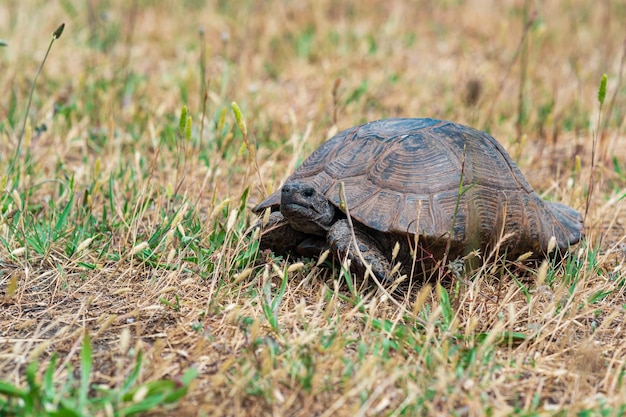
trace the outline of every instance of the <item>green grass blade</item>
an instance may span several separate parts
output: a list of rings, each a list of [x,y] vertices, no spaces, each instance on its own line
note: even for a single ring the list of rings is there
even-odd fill
[[[81,354],[80,383],[78,397],[78,410],[85,410],[87,406],[92,365],[92,349],[89,334],[85,333],[83,340]]]
[[[68,201],[58,218],[55,224],[54,229],[53,240],[57,240],[61,236],[64,234],[70,213],[72,212],[74,197],[74,193],[72,192]]]
[[[443,316],[446,328],[447,330],[451,326],[454,316],[454,312],[450,303],[449,295],[446,290],[441,284],[437,284],[436,290],[440,301],[440,305],[442,310],[442,316]]]
[[[23,398],[27,395],[28,391],[21,389],[17,387],[12,384],[2,381],[0,381],[0,394],[1,394],[12,397],[19,397]]]
[[[137,381],[142,367],[143,361],[143,352],[139,351],[137,355],[135,366],[124,382],[122,386],[122,394],[126,394]]]

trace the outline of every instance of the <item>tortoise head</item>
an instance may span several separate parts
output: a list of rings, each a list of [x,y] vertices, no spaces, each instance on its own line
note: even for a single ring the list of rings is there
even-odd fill
[[[310,185],[294,182],[283,184],[281,195],[280,211],[294,229],[306,233],[318,235],[325,235],[335,219],[335,208],[328,200],[325,196]]]

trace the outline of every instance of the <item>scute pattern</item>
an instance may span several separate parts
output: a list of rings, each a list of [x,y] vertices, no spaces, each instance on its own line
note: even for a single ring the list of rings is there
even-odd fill
[[[405,193],[408,192],[421,195],[426,195],[448,190],[449,184],[455,180],[458,185],[460,179],[458,166],[457,154],[441,152],[441,148],[431,135],[424,134],[421,140],[415,140],[415,136],[404,135],[395,140],[393,146],[389,146],[372,162],[367,174],[367,179],[381,188],[390,189]],[[446,178],[444,182],[440,182],[440,178]]]

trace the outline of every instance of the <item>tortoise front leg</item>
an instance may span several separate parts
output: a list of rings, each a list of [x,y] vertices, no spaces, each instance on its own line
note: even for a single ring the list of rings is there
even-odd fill
[[[263,228],[260,219],[255,226],[262,229],[260,242],[259,246],[261,250],[269,249],[278,255],[297,255],[307,257],[312,257],[319,256],[319,254],[329,247],[323,237],[308,234],[294,229],[284,217],[281,212],[275,211],[270,214],[267,224]]]
[[[385,256],[374,239],[364,231],[355,226],[354,233],[359,251],[361,252],[362,258],[359,255],[353,243],[350,225],[345,218],[334,223],[329,230],[327,236],[330,247],[337,252],[341,259],[347,257],[350,261],[351,268],[360,275],[364,275],[368,265],[370,265],[374,276],[382,282],[392,280],[390,276],[392,265]]]
[[[261,250],[269,249],[279,255],[294,254],[299,244],[306,238],[306,234],[293,229],[281,213],[277,211],[270,214],[267,224],[262,227],[262,220],[259,220],[255,226],[262,229],[259,246]]]

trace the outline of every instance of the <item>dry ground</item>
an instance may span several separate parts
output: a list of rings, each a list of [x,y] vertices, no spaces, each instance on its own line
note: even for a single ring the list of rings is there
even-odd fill
[[[9,44],[0,48],[0,149],[3,170],[14,154],[31,83],[55,27],[65,21],[66,31],[54,44],[36,89],[22,153],[12,171],[3,172],[0,241],[0,379],[23,387],[25,365],[38,359],[42,373],[53,352],[59,353],[56,381],[68,379],[65,363],[77,369],[83,334],[90,333],[94,352],[92,382],[114,387],[123,384],[139,350],[146,354],[140,382],[180,377],[190,366],[200,371],[188,394],[175,408],[177,415],[576,415],[618,415],[626,410],[626,297],[625,292],[626,88],[622,82],[626,36],[626,5],[621,1],[371,1],[167,1],[51,2],[6,0],[0,4],[0,37]],[[256,254],[254,241],[243,235],[253,220],[248,208],[278,186],[301,160],[332,133],[364,121],[396,116],[445,118],[489,130],[508,149],[541,196],[586,211],[590,183],[594,183],[585,220],[587,237],[564,265],[526,266],[496,263],[443,289],[426,287],[391,298],[371,287],[353,290],[337,270]],[[230,108],[233,100],[242,108],[249,135],[247,147]],[[193,120],[189,137],[179,133],[179,114],[185,104]],[[608,75],[607,95],[601,111],[596,93],[603,73]],[[256,144],[259,174],[248,150]],[[592,177],[592,142],[597,141]]]

